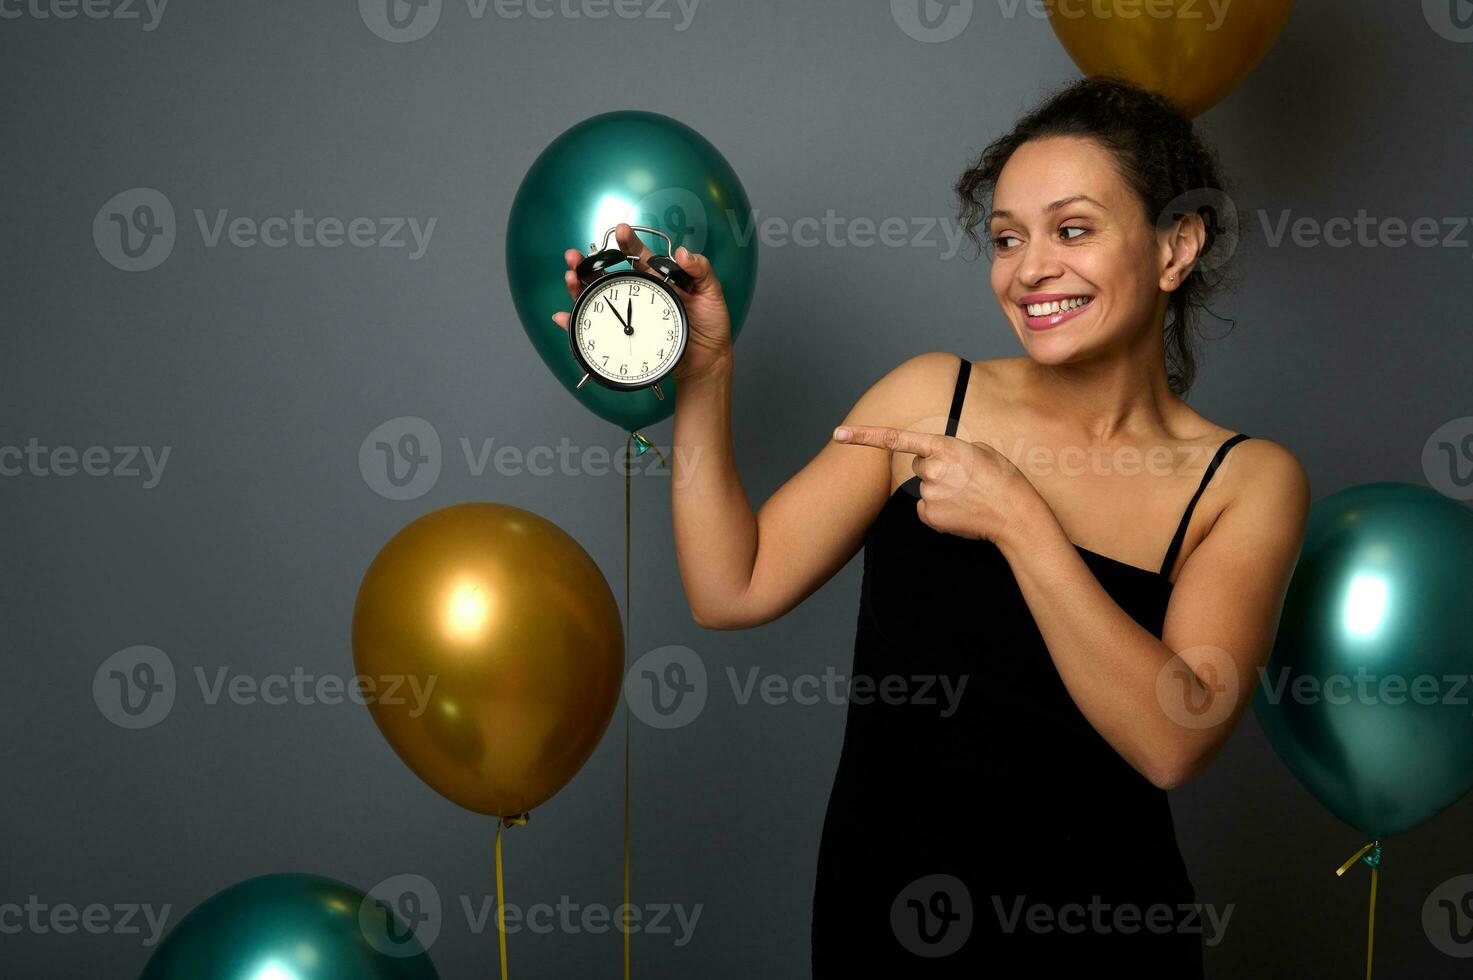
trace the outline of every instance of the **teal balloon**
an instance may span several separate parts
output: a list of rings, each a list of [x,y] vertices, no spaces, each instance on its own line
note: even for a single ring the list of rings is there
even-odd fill
[[[140,980],[414,980],[437,980],[437,971],[412,931],[375,900],[347,884],[314,874],[282,873],[248,879],[217,893],[192,910],[168,935],[146,965]]]
[[[1473,607],[1473,511],[1423,486],[1383,481],[1352,487],[1314,502],[1267,668],[1255,692],[1254,712],[1279,756],[1302,784],[1341,820],[1375,839],[1403,833],[1423,823],[1458,801],[1473,785],[1473,640],[1468,613]]]
[[[518,189],[509,215],[506,245],[506,269],[511,293],[521,324],[550,372],[579,402],[599,416],[631,432],[672,415],[679,388],[673,377],[662,382],[663,401],[649,388],[631,392],[613,391],[590,379],[580,390],[575,387],[582,376],[570,351],[567,333],[550,319],[555,312],[571,310],[572,302],[564,282],[564,252],[572,247],[587,255],[591,244],[602,248],[606,231],[621,222],[656,228],[670,236],[674,245],[708,257],[728,305],[734,342],[749,311],[756,283],[757,245],[752,211],[745,189],[725,157],[697,131],[674,119],[653,112],[628,110],[607,113],[584,120],[557,137],[535,160]],[[667,244],[655,235],[639,235],[652,251],[663,255]]]

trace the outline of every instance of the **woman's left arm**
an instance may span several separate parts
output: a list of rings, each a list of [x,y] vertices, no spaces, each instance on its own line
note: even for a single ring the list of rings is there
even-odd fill
[[[1125,760],[1158,787],[1171,789],[1199,775],[1225,742],[1250,701],[1261,669],[1266,664],[1307,520],[1311,492],[1303,468],[1288,450],[1264,439],[1249,440],[1234,450],[1250,457],[1232,468],[1240,484],[1202,542],[1190,552],[1174,585],[1160,639],[1138,624],[1101,586],[1044,501],[1023,474],[991,446],[946,436],[880,427],[849,427],[836,430],[835,439],[914,455],[913,467],[921,480],[917,515],[935,530],[992,541],[1009,562],[1061,678],[1080,711]]]
[[[1170,789],[1198,776],[1224,744],[1250,702],[1271,648],[1306,524],[1310,498],[1308,479],[1298,461],[1284,448],[1262,439],[1235,448],[1238,453],[1252,445],[1251,460],[1240,459],[1235,471],[1241,483],[1200,544],[1187,556],[1171,594],[1161,640],[1135,622],[1105,591],[1066,536],[1052,512],[1032,488],[1009,487],[1024,500],[1015,507],[1022,518],[1011,521],[995,542],[1008,560],[1061,677],[1081,712],[1121,756],[1159,788]]]

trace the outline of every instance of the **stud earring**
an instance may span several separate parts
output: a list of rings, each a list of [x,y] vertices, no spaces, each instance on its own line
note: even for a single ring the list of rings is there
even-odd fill
[[[1168,277],[1170,282],[1176,280],[1177,276],[1173,274]]]

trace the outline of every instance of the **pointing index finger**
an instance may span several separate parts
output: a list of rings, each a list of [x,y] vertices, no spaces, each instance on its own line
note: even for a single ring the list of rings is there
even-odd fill
[[[834,430],[833,438],[837,442],[876,447],[893,452],[909,453],[925,457],[935,451],[937,437],[933,434],[881,426],[840,426]]]

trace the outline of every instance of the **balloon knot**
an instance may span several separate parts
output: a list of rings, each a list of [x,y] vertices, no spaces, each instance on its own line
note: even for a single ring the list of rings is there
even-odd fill
[[[636,431],[630,433],[630,437],[635,447],[635,456],[641,456],[648,450],[653,449],[663,464],[667,465],[663,454],[658,447],[651,443],[640,433]]]
[[[1359,859],[1363,861],[1372,868],[1378,867],[1381,860],[1381,848],[1379,839],[1367,843],[1341,865],[1336,871],[1336,876],[1343,876],[1348,869]]]
[[[500,819],[503,827],[521,826],[527,824],[529,816],[529,812],[525,812],[520,814],[502,816]]]

